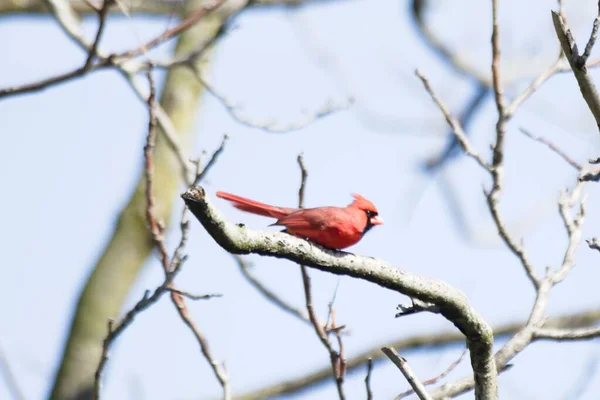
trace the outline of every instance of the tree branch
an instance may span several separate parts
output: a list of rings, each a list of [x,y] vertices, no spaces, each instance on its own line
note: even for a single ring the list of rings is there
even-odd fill
[[[534,338],[538,340],[570,341],[588,340],[596,338],[600,336],[600,328],[596,327],[591,328],[571,329],[561,329],[539,328],[534,331]]]
[[[467,349],[464,349],[459,358],[449,365],[443,372],[436,376],[432,378],[426,380],[422,382],[424,386],[432,385],[436,383],[442,379],[455,369],[462,361],[467,352]],[[414,393],[414,389],[403,392],[397,396],[396,396],[395,400],[400,400],[404,398],[409,396]]]
[[[361,371],[361,367],[371,359],[374,364],[382,362],[382,360],[387,359],[381,351],[381,347],[392,347],[404,352],[423,350],[433,350],[452,345],[462,345],[465,337],[459,332],[450,331],[437,333],[411,336],[383,344],[378,344],[365,351],[348,358],[347,363],[348,375]],[[298,377],[280,382],[234,397],[235,400],[256,400],[284,395],[295,394],[324,383],[331,376],[331,367],[327,366]],[[551,329],[566,329],[589,328],[600,321],[600,309],[592,309],[584,311],[548,318],[541,327]],[[526,321],[517,321],[497,326],[493,328],[494,338],[498,340],[513,335],[524,328]]]
[[[338,275],[345,275],[368,281],[417,299],[438,305],[442,315],[453,323],[466,337],[476,382],[476,393],[479,398],[492,399],[497,398],[497,373],[492,354],[493,338],[491,329],[479,314],[471,307],[463,294],[444,282],[425,278],[403,271],[384,261],[368,257],[363,257],[341,252],[328,250],[309,242],[281,232],[269,233],[250,230],[226,221],[208,199],[203,188],[196,186],[187,190],[182,197],[192,212],[217,243],[228,252],[238,254],[247,254],[251,253],[285,259]]]
[[[570,165],[577,170],[581,171],[582,167],[581,165],[550,141],[542,137],[535,136],[527,130],[521,127],[520,130],[523,134],[533,140],[543,144],[547,146],[551,150],[557,154],[562,158]]]
[[[317,336],[328,352],[331,364],[332,372],[340,400],[344,400],[345,396],[343,388],[344,374],[343,361],[340,353],[336,352],[332,345],[324,328],[318,319],[313,307],[311,280],[305,265],[300,264],[300,268],[304,290],[306,307],[309,319]],[[298,154],[297,160],[301,174],[301,181],[298,192],[298,208],[304,208],[304,198],[306,182],[308,175],[304,162],[302,154]],[[340,349],[342,348],[340,338]]]
[[[564,15],[552,11],[552,18],[555,30],[563,51],[570,65],[574,75],[577,81],[582,95],[596,121],[597,126],[600,130],[600,98],[593,80],[589,74],[586,66],[587,58],[595,41],[600,15],[595,19],[591,36],[583,55],[579,54],[578,48],[568,26]],[[599,4],[599,13],[600,11],[600,2]]]
[[[442,112],[448,124],[451,128],[453,133],[464,152],[475,160],[480,166],[489,171],[491,167],[483,158],[482,156],[473,149],[467,137],[467,136],[458,120],[453,117],[448,109],[439,97],[434,92],[427,78],[418,70],[414,71],[421,80],[426,90],[430,95],[433,100],[438,106]]]
[[[417,396],[422,400],[432,400],[432,398],[427,392],[426,388],[416,376],[409,365],[407,361],[401,356],[398,353],[395,349],[387,347],[383,347],[381,350],[398,368],[402,373],[414,391]]]
[[[365,383],[367,396],[367,400],[372,400],[373,398],[373,393],[371,387],[371,382],[370,384],[371,378],[373,365],[373,361],[372,358],[368,358],[367,363],[367,373],[365,379]]]

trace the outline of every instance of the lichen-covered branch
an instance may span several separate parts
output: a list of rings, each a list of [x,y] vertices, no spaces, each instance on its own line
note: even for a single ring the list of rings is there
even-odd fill
[[[469,304],[465,296],[459,291],[442,281],[424,278],[401,270],[382,260],[325,249],[312,243],[281,232],[271,233],[250,230],[226,221],[209,201],[203,188],[196,185],[181,195],[191,211],[217,243],[229,252],[237,254],[247,254],[251,253],[285,259],[317,269],[339,275],[345,275],[368,281],[417,299],[439,306],[441,314],[455,325],[466,336],[476,383],[476,393],[478,398],[497,399],[497,373],[492,351],[493,335],[490,327],[483,319]]]
[[[598,127],[600,130],[600,98],[596,87],[588,71],[586,64],[592,48],[596,40],[600,15],[600,2],[599,5],[599,15],[594,21],[594,25],[590,38],[583,54],[579,54],[577,45],[567,24],[564,14],[552,11],[552,18],[555,30],[563,51],[577,81],[582,95],[596,121]]]

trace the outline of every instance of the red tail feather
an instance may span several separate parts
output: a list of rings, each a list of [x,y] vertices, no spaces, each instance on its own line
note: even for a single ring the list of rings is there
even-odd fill
[[[228,193],[219,191],[216,192],[216,196],[232,202],[235,207],[243,211],[263,216],[275,218],[279,219],[296,211],[296,209],[291,208],[277,207]]]

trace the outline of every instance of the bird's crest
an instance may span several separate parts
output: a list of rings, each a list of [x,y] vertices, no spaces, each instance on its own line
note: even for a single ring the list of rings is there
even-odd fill
[[[361,210],[365,211],[369,211],[376,214],[378,213],[378,211],[374,204],[370,201],[362,196],[358,194],[352,194],[354,200],[352,204],[354,206]]]

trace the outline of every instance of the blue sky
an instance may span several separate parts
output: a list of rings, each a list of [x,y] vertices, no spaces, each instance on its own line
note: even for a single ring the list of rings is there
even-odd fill
[[[383,258],[403,269],[446,281],[463,291],[477,310],[493,325],[526,317],[534,294],[519,264],[497,238],[480,188],[490,182],[472,161],[460,156],[433,178],[421,172],[420,163],[444,147],[446,131],[444,121],[412,72],[417,67],[428,76],[437,93],[456,111],[473,88],[431,53],[416,35],[403,1],[380,0],[339,3],[303,8],[293,13],[283,10],[245,12],[216,49],[210,80],[251,118],[292,122],[329,101],[357,100],[352,107],[295,132],[273,134],[239,125],[216,99],[206,94],[197,113],[195,154],[217,148],[224,133],[231,135],[226,149],[204,184],[211,196],[220,189],[277,205],[295,205],[299,180],[296,155],[303,151],[309,173],[306,206],[346,205],[355,191],[375,202],[387,224],[372,230],[351,252]],[[0,148],[0,177],[7,189],[2,197],[0,242],[3,247],[0,343],[27,398],[44,398],[55,372],[78,294],[112,231],[117,216],[141,170],[148,113],[119,74],[105,70],[42,92],[0,100],[3,142]],[[234,262],[194,220],[188,249],[189,259],[176,283],[190,292],[223,292],[223,298],[189,304],[191,313],[207,337],[217,359],[226,361],[235,394],[326,366],[329,358],[311,329],[266,302],[240,275]],[[580,161],[598,155],[600,139],[571,75],[556,76],[525,105],[508,127],[506,188],[500,208],[511,230],[524,237],[533,262],[541,268],[559,263],[567,242],[556,206],[559,190],[574,185],[575,173],[553,153],[519,133],[520,125],[552,140]],[[114,346],[106,376],[106,398],[190,399],[219,397],[220,389],[190,334],[166,297],[138,318]],[[394,319],[395,307],[407,298],[361,281],[312,271],[315,302],[322,317],[339,281],[336,305],[338,321],[351,327],[345,342],[348,356],[390,339],[451,329],[452,325],[436,314]],[[0,87],[28,82],[77,67],[86,58],[49,17],[9,17],[0,22],[0,55]],[[502,398],[567,398],[578,378],[600,355],[596,341],[569,344],[535,343],[514,360],[515,367],[500,378]],[[502,2],[502,43],[508,96],[513,96],[553,61],[558,50],[548,14],[555,2]],[[430,22],[445,40],[484,73],[489,65],[490,6],[485,2],[437,4]],[[598,305],[598,254],[581,245],[573,273],[551,294],[550,314],[571,312]],[[110,18],[101,46],[106,51],[132,48],[175,22],[166,18]],[[302,287],[298,267],[288,262],[251,256],[255,274],[292,304],[303,306]],[[406,356],[420,377],[435,376],[461,354],[461,345],[434,352],[413,352]],[[376,398],[390,398],[409,387],[392,363],[384,363],[372,374]],[[495,110],[490,97],[471,127],[473,145],[486,155],[492,139]],[[584,41],[595,13],[593,1],[580,1],[566,7],[578,41]],[[152,257],[129,296],[126,309],[162,281],[162,270]],[[458,230],[439,182],[450,182],[467,217],[470,238]],[[270,220],[239,212],[220,199],[215,203],[229,219],[266,230]],[[588,214],[583,237],[598,236],[597,187],[588,184]],[[348,377],[347,392],[350,399],[364,399],[364,373]],[[335,386],[326,385],[297,398],[335,398]],[[583,398],[594,399],[600,392],[598,373]],[[465,361],[449,378],[458,378],[469,371]],[[179,239],[177,228],[167,236],[171,249]],[[93,36],[96,21],[85,19],[86,32]],[[157,55],[168,55],[172,46],[164,46]],[[0,399],[8,395],[0,383]],[[179,217],[180,202],[172,215]]]

